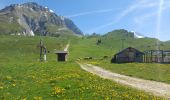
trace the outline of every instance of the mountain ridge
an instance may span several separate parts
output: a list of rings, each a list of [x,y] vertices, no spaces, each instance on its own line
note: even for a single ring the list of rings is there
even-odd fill
[[[2,30],[3,34],[7,34],[24,35],[33,36],[37,34],[46,35],[53,35],[61,33],[69,33],[79,35],[83,35],[83,32],[75,25],[73,21],[63,16],[60,16],[56,14],[50,9],[46,7],[41,6],[34,2],[27,2],[29,3],[19,4],[12,4],[0,10],[0,23],[1,21],[2,25],[0,25],[0,30]]]

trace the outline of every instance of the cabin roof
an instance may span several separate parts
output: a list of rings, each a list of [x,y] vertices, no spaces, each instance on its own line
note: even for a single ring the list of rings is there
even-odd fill
[[[124,49],[118,53],[114,55],[118,55],[124,52],[128,49],[133,49],[140,54],[144,54],[144,53],[134,48],[130,47],[129,47],[125,49]]]
[[[68,54],[68,51],[56,51],[53,53],[58,54]]]

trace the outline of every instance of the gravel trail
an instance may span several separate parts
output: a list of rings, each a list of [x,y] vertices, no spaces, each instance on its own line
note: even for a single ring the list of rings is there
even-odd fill
[[[93,74],[100,76],[100,77],[114,81],[120,84],[129,86],[137,89],[142,90],[146,92],[152,93],[153,95],[158,96],[164,97],[168,99],[169,100],[170,98],[170,84],[168,84],[160,82],[153,81],[147,80],[136,78],[131,77],[115,73],[112,72],[104,69],[100,67],[89,64],[80,64],[79,62],[80,67],[84,70]]]

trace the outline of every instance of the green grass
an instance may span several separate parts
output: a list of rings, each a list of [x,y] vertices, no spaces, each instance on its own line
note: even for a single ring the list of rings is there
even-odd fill
[[[40,37],[33,37],[15,36],[1,36],[0,39],[0,62],[3,63],[14,62],[18,63],[23,62],[37,62],[39,59],[39,47]],[[47,53],[48,57],[47,59],[50,61],[52,61],[56,60],[56,55],[54,53],[55,49],[58,50],[63,50],[64,46],[67,44],[67,40],[64,38],[45,37],[43,37],[41,38],[43,42],[47,48],[48,52],[49,50],[50,52],[48,55]]]
[[[88,61],[88,63],[91,63],[102,67],[109,70],[113,71],[113,72],[122,74],[134,77],[136,77],[144,79],[157,81],[161,82],[170,83],[170,64],[156,64],[140,63],[135,63],[119,64],[113,64],[109,62],[111,61],[105,60],[96,60],[92,61]]]
[[[119,50],[121,47],[121,42],[117,40],[121,39],[121,36],[115,36],[115,34],[110,33],[107,37],[107,35],[102,37],[98,36],[94,36],[85,38],[83,39],[79,39],[78,42],[76,42],[77,40],[74,41],[71,46],[70,53],[71,58],[75,60],[79,58],[83,59],[87,57],[91,57],[94,59],[92,60],[86,60],[85,62],[89,63],[93,63],[98,65],[106,69],[108,69],[114,72],[131,76],[145,79],[158,81],[168,83],[170,83],[170,65],[168,64],[151,64],[139,63],[119,64],[112,64],[110,63],[111,59],[115,53],[119,52]],[[125,41],[125,46],[128,47],[128,45],[132,45],[142,51],[146,50],[147,43],[148,44],[152,44],[154,45],[156,42],[156,40],[147,38],[139,39],[127,38]],[[164,50],[168,50],[170,46],[169,47],[170,43],[169,42],[165,42],[163,47],[160,47],[164,49]],[[102,42],[100,45],[96,45],[97,40],[100,39],[101,37]],[[103,57],[108,55],[108,59],[104,59]],[[154,48],[154,46],[152,47],[149,49]],[[117,37],[119,38],[114,38]]]
[[[112,50],[108,48],[104,47],[101,45],[96,45],[96,43],[97,39],[95,38],[79,38],[81,39],[77,39],[71,40],[70,51],[70,59],[77,60],[75,59],[89,57],[96,58],[100,58],[106,55],[106,56],[110,56],[111,53],[115,52],[115,50]]]
[[[47,47],[50,52],[47,56],[48,62],[44,63],[40,63],[38,57],[39,59],[39,49],[37,46],[39,43],[39,37],[31,37],[9,36],[1,36],[0,39],[0,95],[0,99],[11,100],[19,100],[24,99],[33,100],[31,99],[39,100],[43,99],[47,100],[56,99],[99,99],[108,99],[108,98],[112,99],[123,100],[133,99],[150,100],[161,99],[163,98],[156,97],[135,89],[117,84],[117,83],[104,79],[98,77],[86,72],[81,69],[79,65],[75,63],[75,59],[79,57],[93,56],[97,58],[106,55],[104,47],[99,47],[95,45],[95,39],[86,39],[71,37],[73,38],[65,37],[61,37],[57,38],[51,37],[44,37],[42,38]],[[71,45],[69,57],[69,62],[60,62],[62,63],[56,61],[56,55],[53,53],[54,49],[63,50],[64,46],[70,41]],[[84,49],[81,48],[84,47]]]
[[[108,80],[102,79],[98,77],[88,73],[80,69],[80,68],[77,64],[73,62],[61,63],[54,62],[46,63],[40,63],[36,62],[38,63],[31,63],[13,64],[13,63],[1,65],[0,76],[0,99],[4,99],[9,100],[19,99],[20,100],[25,98],[26,99],[30,100],[36,98],[41,98],[47,100],[55,99],[59,98],[66,99],[98,99],[104,99],[108,98],[112,99],[121,100],[127,99],[125,100],[138,99],[150,100],[155,99],[162,99],[157,97],[152,96],[140,91],[124,86],[122,86],[114,82]]]
[[[122,43],[121,39],[124,38],[125,38],[124,44],[124,48],[131,47],[133,47],[143,52],[143,51],[148,50],[154,50],[158,47],[156,47],[157,40],[152,38],[146,38],[138,39],[130,37],[130,36],[126,38],[127,37],[123,35],[123,32],[121,37],[121,34],[115,34],[115,32],[102,36],[93,36],[85,37],[77,39],[72,39],[71,41],[70,54],[71,52],[70,59],[71,59],[75,60],[79,58],[92,57],[98,59],[98,58],[102,58],[104,56],[112,57],[115,54],[121,51],[122,49]],[[170,43],[168,42],[161,42],[159,43],[163,45],[160,48],[164,50],[169,50],[170,48]],[[96,44],[99,39],[101,39],[102,43],[98,45]]]

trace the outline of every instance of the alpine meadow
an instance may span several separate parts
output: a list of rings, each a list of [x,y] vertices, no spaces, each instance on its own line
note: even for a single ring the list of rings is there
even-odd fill
[[[143,0],[135,6],[131,6],[129,11],[126,11],[115,20],[118,22],[122,20],[124,16],[128,18],[125,22],[129,28],[124,27],[122,22],[122,27],[118,25],[118,26],[102,34],[97,31],[90,32],[84,31],[83,23],[90,25],[87,27],[92,27],[91,25],[102,23],[95,14],[103,14],[104,17],[107,14],[116,13],[115,8],[117,7],[121,7],[121,4],[128,5],[128,2],[113,1],[119,5],[114,5],[115,9],[111,9],[87,12],[70,15],[69,14],[74,9],[69,9],[70,5],[65,4],[71,2],[65,0],[60,2],[58,1],[38,1],[31,0],[31,2],[27,2],[27,0],[21,0],[8,1],[3,0],[0,12],[0,100],[170,100],[170,41],[161,39],[161,34],[155,34],[159,37],[150,36],[149,34],[141,33],[129,30],[130,26],[129,22],[132,16],[139,13],[145,7],[153,7],[155,6],[159,8],[159,14],[158,19],[157,32],[161,33],[164,26],[160,19],[164,10],[169,3],[167,0],[156,0],[157,3],[152,2],[152,6],[147,0]],[[85,9],[84,6],[76,6],[79,1],[75,0],[74,2],[77,10],[81,10]],[[104,25],[102,26],[98,25],[98,28],[109,28],[111,24]],[[89,20],[94,17],[95,22],[97,23],[93,24]],[[53,9],[59,9],[58,12],[62,11],[63,15],[61,15],[55,10],[50,10]],[[102,1],[104,5],[109,5],[110,0],[106,2]],[[87,0],[86,2],[82,1],[84,5],[88,6],[86,3],[91,1]],[[100,2],[96,0],[92,0],[92,2]],[[135,12],[128,16],[131,11]],[[99,7],[101,4],[97,5],[94,7]],[[147,25],[151,25],[148,20]],[[103,17],[104,22],[107,18]],[[59,7],[54,6],[56,3]],[[161,8],[164,4],[165,8]],[[148,16],[142,17],[143,18],[150,16],[149,14]],[[139,12],[135,11],[135,10],[139,10]]]

